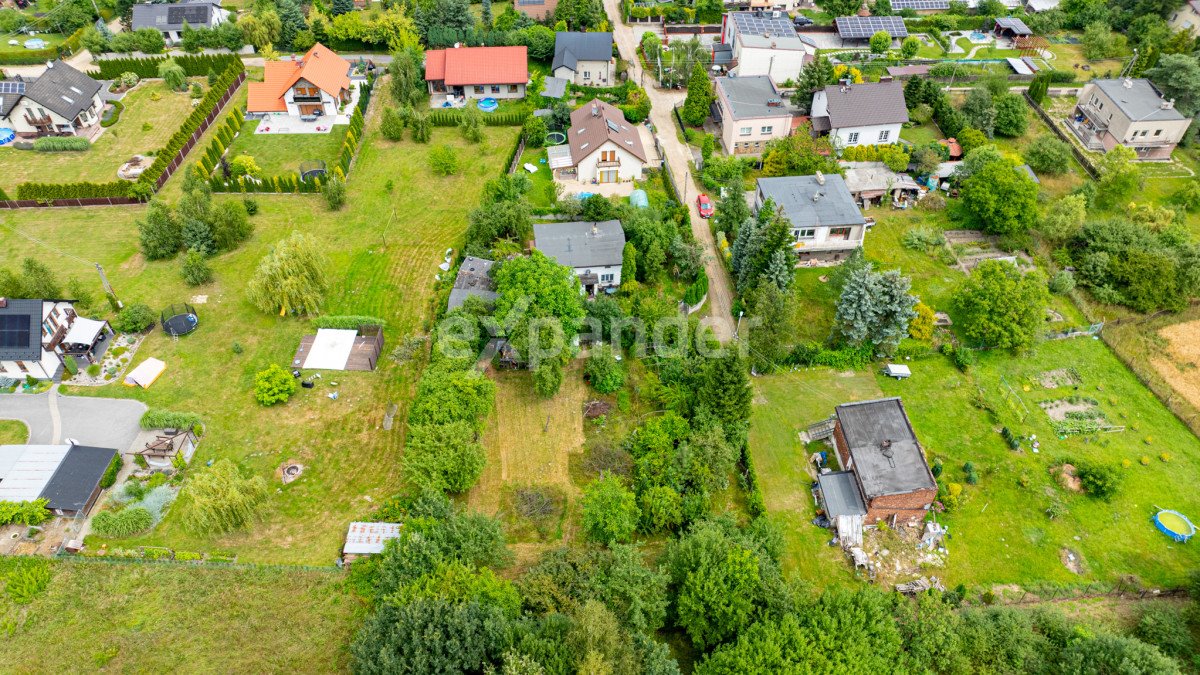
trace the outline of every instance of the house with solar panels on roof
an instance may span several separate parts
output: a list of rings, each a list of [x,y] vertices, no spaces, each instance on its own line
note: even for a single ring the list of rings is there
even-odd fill
[[[770,76],[777,82],[797,79],[803,65],[812,60],[817,48],[812,41],[798,34],[792,21],[785,13],[766,11],[727,12],[723,17],[720,43],[713,46],[714,64],[723,66],[728,73],[739,77]]]
[[[1091,151],[1108,151],[1120,144],[1133,149],[1141,160],[1169,160],[1176,146],[1183,138],[1192,122],[1191,118],[1184,116],[1175,108],[1173,99],[1167,101],[1150,80],[1142,78],[1092,79],[1080,91],[1077,103],[1068,125],[1084,145]]]
[[[814,134],[828,134],[834,147],[839,149],[859,145],[885,145],[899,142],[902,125],[909,121],[902,84],[896,81],[875,83],[854,84],[845,81],[837,85],[830,85],[814,93],[810,111],[812,125]]]
[[[29,376],[39,379],[52,379],[60,372],[67,357],[79,358],[89,363],[94,362],[107,346],[113,332],[107,321],[90,319],[78,316],[71,302],[66,300],[0,298],[0,376],[22,380]]]
[[[516,0],[514,7],[515,11],[525,14],[536,21],[542,21],[553,17],[556,8],[558,4],[558,0]]]
[[[228,20],[230,12],[221,8],[219,0],[196,0],[187,2],[167,3],[139,3],[133,5],[131,26],[133,30],[148,28],[159,31],[170,46],[181,42],[183,29],[185,25],[194,29],[205,28],[214,28]]]
[[[835,18],[835,25],[837,32],[843,43],[867,43],[872,36],[881,31],[889,34],[892,39],[894,45],[909,35],[902,16],[870,16],[868,12],[860,12],[860,15],[839,17]]]
[[[62,61],[58,60],[47,64],[46,70],[36,78],[22,77],[0,80],[0,126],[12,128],[19,138],[33,138],[43,136],[89,136],[98,129],[104,105],[100,93],[102,84]]]

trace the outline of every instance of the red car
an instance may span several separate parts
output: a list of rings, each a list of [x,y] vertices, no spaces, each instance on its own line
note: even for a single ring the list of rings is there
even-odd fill
[[[706,219],[712,216],[714,212],[713,204],[707,195],[702,193],[697,197],[697,204],[700,216]]]

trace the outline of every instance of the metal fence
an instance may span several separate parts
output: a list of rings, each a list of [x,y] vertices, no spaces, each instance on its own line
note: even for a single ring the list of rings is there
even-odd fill
[[[1076,159],[1093,180],[1098,180],[1098,172],[1090,158],[1086,157],[1083,153],[1055,120],[1025,91],[1023,95],[1028,104],[1061,140],[1067,143]]]

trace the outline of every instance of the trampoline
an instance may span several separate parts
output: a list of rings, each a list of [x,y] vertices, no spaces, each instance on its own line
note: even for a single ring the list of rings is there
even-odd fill
[[[1187,517],[1177,511],[1169,510],[1161,510],[1153,517],[1153,521],[1158,530],[1180,543],[1186,543],[1196,532],[1196,528]]]
[[[546,145],[551,146],[559,145],[566,142],[566,134],[559,132],[549,132],[546,136]]]
[[[494,98],[489,97],[487,98],[479,99],[477,102],[477,107],[484,112],[494,112],[498,107],[498,101]]]
[[[179,336],[186,335],[194,331],[198,326],[198,317],[193,307],[187,304],[177,304],[171,306],[162,312],[160,316],[161,325],[165,333],[172,336]]]
[[[306,161],[301,163],[299,169],[300,176],[302,180],[307,180],[315,178],[323,178],[326,174],[326,163],[321,160]]]
[[[6,145],[15,139],[15,129],[5,127],[0,129],[0,146]]]

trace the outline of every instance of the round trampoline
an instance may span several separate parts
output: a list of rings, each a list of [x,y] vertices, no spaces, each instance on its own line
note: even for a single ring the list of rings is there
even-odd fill
[[[300,176],[302,180],[306,180],[314,178],[323,178],[326,174],[326,163],[321,160],[306,161],[301,163],[299,169]]]
[[[479,99],[477,102],[477,106],[481,111],[488,112],[494,112],[498,107],[498,101],[494,98],[489,97],[487,98]]]
[[[566,134],[559,132],[548,132],[545,141],[547,146],[552,146],[559,145],[566,142]]]
[[[0,146],[6,145],[15,139],[15,129],[5,127],[0,129]]]
[[[1169,510],[1161,510],[1155,516],[1153,520],[1156,527],[1162,532],[1176,541],[1182,543],[1187,542],[1196,532],[1196,528],[1187,517],[1177,511]]]
[[[165,333],[172,336],[179,336],[186,335],[194,331],[198,326],[198,317],[193,307],[187,304],[177,304],[171,306],[162,312],[160,316],[161,325]]]

